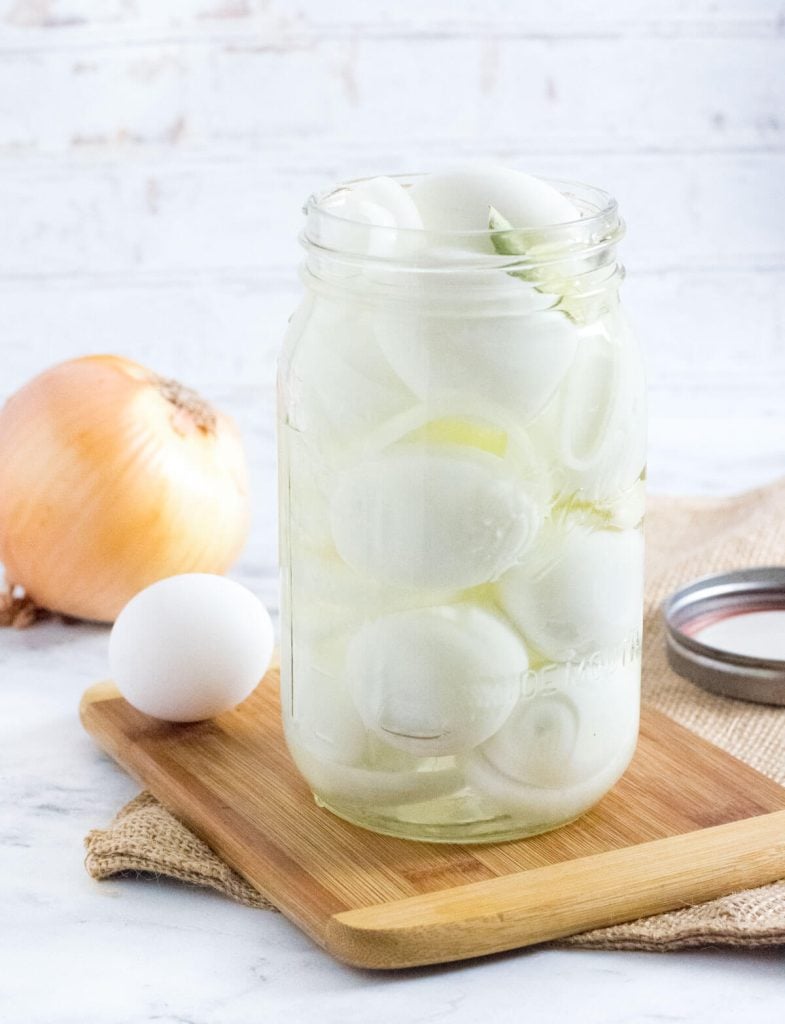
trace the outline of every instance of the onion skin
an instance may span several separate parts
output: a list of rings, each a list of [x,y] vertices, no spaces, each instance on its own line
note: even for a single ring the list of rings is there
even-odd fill
[[[224,573],[245,544],[250,523],[246,459],[235,424],[189,391],[120,356],[100,355],[71,360],[47,370],[14,394],[0,411],[0,556],[8,581],[22,586],[37,606],[73,617],[110,622],[136,593],[158,579],[185,572]]]

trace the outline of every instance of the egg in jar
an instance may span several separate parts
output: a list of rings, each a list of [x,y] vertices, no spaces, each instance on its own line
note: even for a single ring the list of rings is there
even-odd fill
[[[533,494],[504,461],[478,449],[444,445],[412,444],[392,449],[370,460],[358,462],[339,477],[331,503],[330,520],[336,551],[347,564],[365,576],[391,584],[425,589],[446,588],[462,589],[493,581],[517,561],[536,536],[543,515]]]

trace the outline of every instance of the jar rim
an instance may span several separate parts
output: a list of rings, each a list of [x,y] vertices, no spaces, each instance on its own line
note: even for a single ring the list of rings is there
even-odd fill
[[[500,229],[441,229],[435,232],[424,228],[401,227],[394,225],[368,224],[342,216],[326,207],[325,202],[340,192],[375,179],[379,174],[342,181],[324,190],[312,193],[307,199],[303,207],[303,213],[309,218],[313,216],[340,224],[348,224],[384,232],[414,236],[423,235],[436,235],[447,238],[466,237],[481,238],[509,234],[523,235],[530,232],[541,238],[551,232],[560,234],[578,227],[584,229],[619,221],[617,201],[611,194],[601,188],[572,179],[551,178],[532,174],[539,181],[555,188],[582,210],[586,210],[585,214],[572,220],[535,227],[521,228],[513,226],[508,230]],[[382,175],[405,187],[428,176],[427,172]]]
[[[522,271],[555,266],[566,260],[605,259],[625,232],[616,201],[607,191],[576,181],[541,177],[537,179],[558,189],[583,213],[578,219],[539,227],[461,230],[437,230],[371,224],[341,216],[326,205],[327,200],[341,191],[372,178],[361,178],[345,181],[310,196],[302,209],[307,218],[299,240],[313,257],[339,261],[346,266],[370,263],[391,268],[431,271],[439,269],[452,273],[457,270],[516,268]],[[388,176],[405,187],[422,178],[425,174],[397,174]]]

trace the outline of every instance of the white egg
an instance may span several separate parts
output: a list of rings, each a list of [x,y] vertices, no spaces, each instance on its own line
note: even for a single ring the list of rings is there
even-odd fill
[[[404,806],[428,801],[454,793],[465,785],[462,771],[454,767],[420,771],[412,770],[389,771],[344,765],[318,758],[295,742],[290,747],[293,758],[302,775],[320,798],[344,806],[353,806],[359,811],[369,808]]]
[[[637,663],[623,664],[620,657],[563,665],[550,665],[529,674],[522,697],[504,724],[477,752],[490,766],[517,782],[537,787],[563,788],[578,785],[602,773],[607,765],[616,763],[618,751],[627,751],[637,738],[640,697],[640,672]]]
[[[469,604],[408,611],[387,616],[364,625],[348,644],[347,671],[351,692],[363,722],[389,745],[419,756],[439,756],[463,753],[483,742],[503,724],[519,697],[521,676],[528,666],[527,653],[519,637],[499,617]]]
[[[123,609],[112,628],[109,649],[110,666],[116,684],[127,701],[142,712],[169,721],[184,722],[199,721],[233,708],[251,694],[268,668],[273,651],[274,635],[270,616],[260,601],[248,589],[224,577],[207,574],[183,574],[158,581],[137,594]]]
[[[417,399],[392,368],[378,344],[371,310],[345,301],[334,301],[319,295],[308,304],[298,323],[299,334],[291,357],[289,406],[295,426],[307,437],[312,450],[332,457],[336,447],[360,441],[370,431],[394,415],[413,406]]]
[[[569,697],[558,693],[523,697],[501,729],[482,746],[483,753],[491,762],[517,780],[540,786],[557,785],[565,765],[569,763],[577,740],[580,722],[577,709]]]
[[[538,228],[579,219],[580,213],[571,201],[555,188],[542,180],[522,172],[489,164],[479,163],[441,173],[434,173],[419,178],[410,189],[410,195],[417,207],[426,231],[455,232],[487,231],[489,226],[489,211],[492,206],[516,229]]]
[[[394,585],[429,588],[466,588],[497,579],[531,544],[541,523],[542,513],[532,494],[504,460],[482,451],[458,446],[408,444],[362,462],[348,470],[337,483],[331,504],[331,527],[338,554],[357,571]]]
[[[566,518],[545,523],[539,535],[536,549],[499,581],[498,598],[500,605],[529,642],[550,660],[565,661],[588,656],[601,649],[624,643],[640,629],[643,593],[643,541],[639,531],[596,530],[579,521]]]
[[[332,637],[319,643],[296,642],[291,663],[291,682],[282,671],[282,714],[287,743],[302,774],[320,796],[344,804],[386,806],[420,802],[453,792],[463,785],[462,774],[453,768],[409,755],[371,738],[348,691],[345,668],[347,647],[341,638]]]
[[[493,401],[511,410],[523,424],[532,419],[543,409],[558,387],[575,359],[579,336],[574,324],[561,312],[542,310],[528,315],[470,315],[436,315],[428,311],[382,312],[377,321],[376,332],[380,345],[392,367],[413,392],[424,399],[446,393],[470,396]],[[530,287],[523,282],[513,282],[523,291]]]

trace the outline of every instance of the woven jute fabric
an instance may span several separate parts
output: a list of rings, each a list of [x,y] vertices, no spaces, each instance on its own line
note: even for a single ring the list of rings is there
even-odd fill
[[[743,567],[785,564],[785,478],[772,485],[731,498],[717,499],[651,498],[647,510],[647,576],[644,639],[643,699],[690,729],[785,785],[785,709],[714,697],[674,674],[667,664],[660,604],[678,586],[703,575]],[[269,903],[146,792],[124,807],[107,829],[93,830],[86,838],[88,872],[96,879],[130,873],[165,876],[214,889],[249,906],[271,909]],[[574,936],[561,944],[594,948],[668,951],[702,945],[752,946],[785,943],[785,885],[784,881],[696,906]]]

